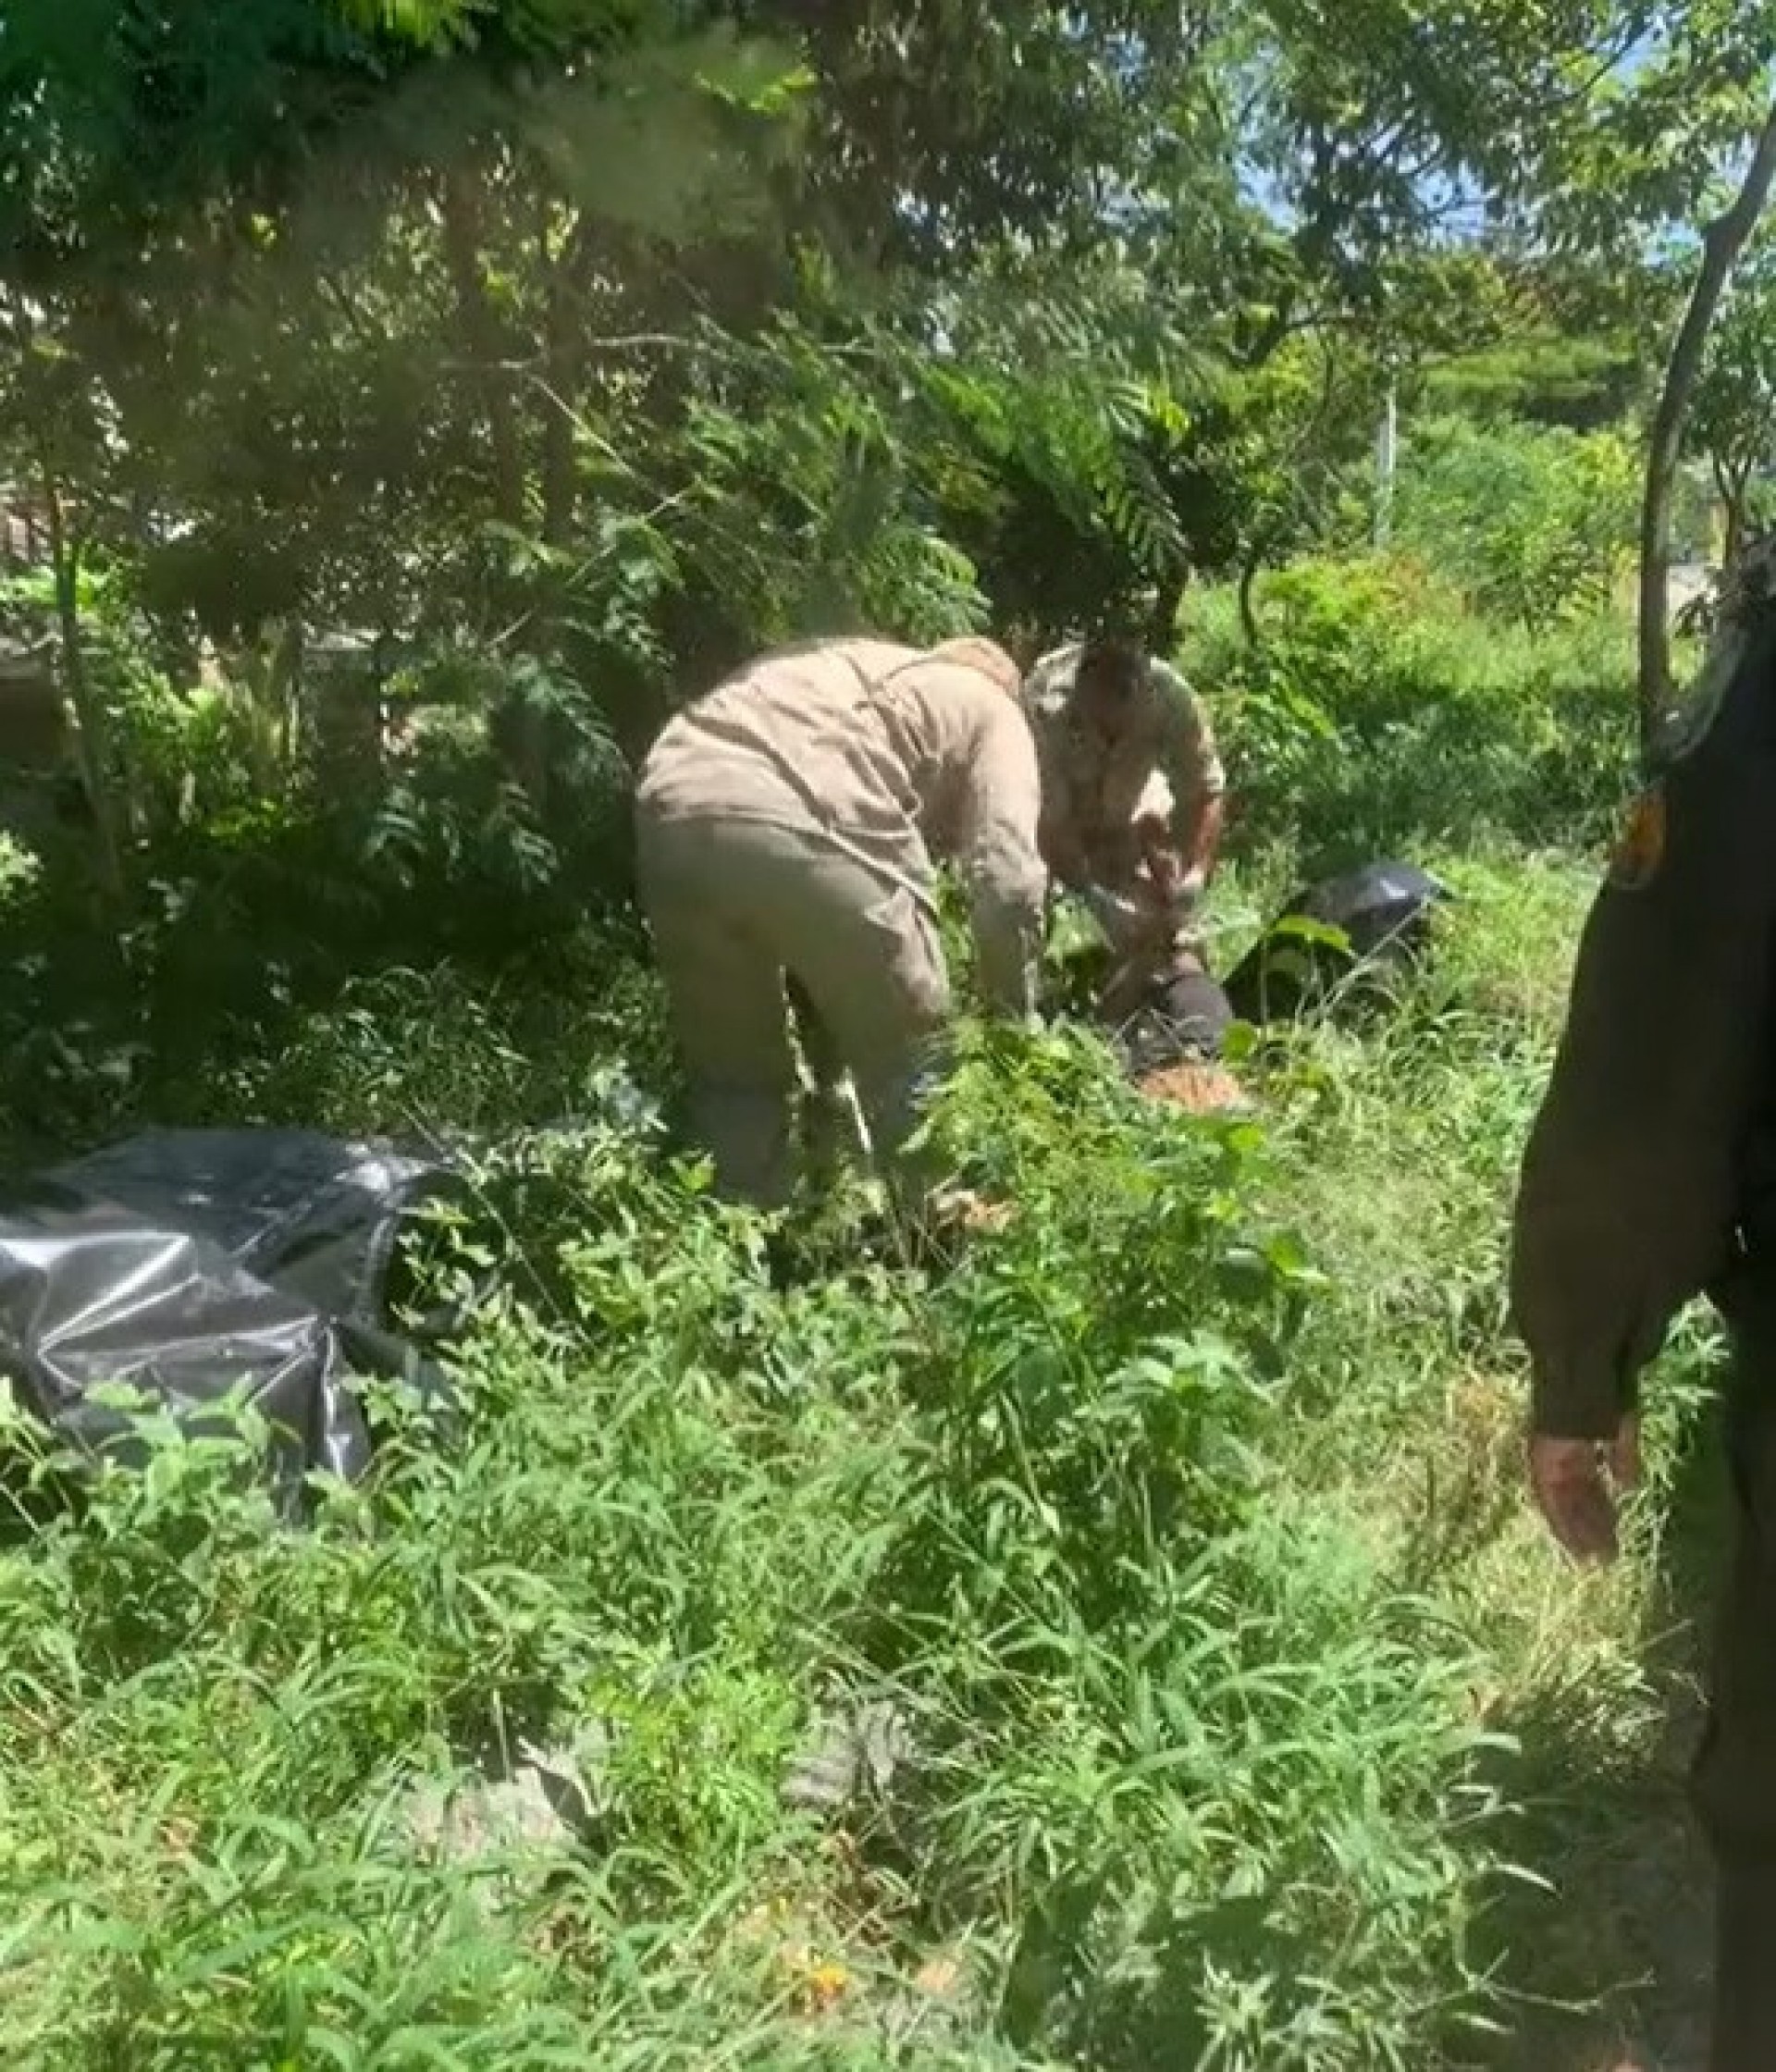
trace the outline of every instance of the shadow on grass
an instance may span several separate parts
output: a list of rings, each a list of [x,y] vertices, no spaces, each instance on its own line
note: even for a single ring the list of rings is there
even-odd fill
[[[512,917],[505,930],[334,930],[318,898],[306,921],[251,915],[227,930],[175,921],[134,946],[127,959],[88,935],[35,945],[0,940],[0,956],[20,979],[0,1005],[0,1166],[17,1175],[154,1125],[278,1123],[323,1127],[365,1127],[356,1111],[386,1111],[389,1129],[413,1107],[463,1128],[496,1120],[550,1121],[572,1111],[580,1081],[606,1055],[651,1070],[659,1062],[644,943],[634,916],[620,908]]]
[[[1659,1721],[1637,1732],[1570,1688],[1556,1690],[1500,1722],[1520,1750],[1502,1781],[1512,1802],[1524,1809],[1511,1838],[1511,1856],[1545,1887],[1507,1892],[1485,1928],[1486,1955],[1514,2003],[1507,2035],[1450,2062],[1523,2072],[1702,2072],[1706,2053],[1711,1933],[1709,1863],[1688,1809],[1688,1771],[1703,1720],[1702,1675],[1716,1586],[1726,1548],[1727,1495],[1717,1412],[1698,1418],[1674,1470],[1667,1524],[1641,1634],[1640,1655]]]

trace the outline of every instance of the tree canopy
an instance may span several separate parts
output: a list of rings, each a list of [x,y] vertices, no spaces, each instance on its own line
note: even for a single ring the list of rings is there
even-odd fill
[[[1373,444],[1388,397],[1409,416],[1633,433],[1689,260],[1681,239],[1731,183],[1765,85],[1770,25],[1758,9],[1614,0],[1104,0],[1084,5],[732,0],[16,0],[0,44],[0,472],[53,510],[70,598],[90,569],[170,659],[221,641],[264,675],[299,627],[354,626],[413,648],[487,648],[541,667],[592,723],[638,742],[675,689],[759,642],[825,625],[1012,623],[1042,639],[1116,599],[1146,609],[1163,639],[1192,582],[1255,580],[1300,550],[1365,537],[1377,521]],[[1736,489],[1757,441],[1728,396],[1733,333],[1719,348],[1697,434]]]

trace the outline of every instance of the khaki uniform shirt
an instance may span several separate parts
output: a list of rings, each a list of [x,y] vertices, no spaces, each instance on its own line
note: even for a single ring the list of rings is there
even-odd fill
[[[1184,678],[1163,660],[1151,661],[1126,729],[1112,744],[1100,743],[1078,724],[1072,698],[1083,647],[1076,643],[1040,659],[1024,684],[1023,697],[1037,741],[1044,790],[1043,820],[1090,858],[1107,850],[1118,854],[1137,816],[1158,802],[1167,805],[1175,843],[1187,857],[1193,850],[1205,810],[1225,792],[1225,774],[1206,712]]]
[[[956,864],[968,889],[981,990],[989,1005],[1021,1017],[1034,1014],[1046,875],[1036,844],[1042,786],[1034,741],[1016,697],[962,647],[935,652],[859,638],[812,644],[763,656],[669,722],[647,760],[636,796],[638,811],[660,818],[751,817],[786,825],[868,867],[885,885],[907,888],[928,909],[933,901],[933,858]]]

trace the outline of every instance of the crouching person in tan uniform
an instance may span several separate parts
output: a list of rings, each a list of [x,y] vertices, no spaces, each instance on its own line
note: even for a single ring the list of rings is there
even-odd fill
[[[1187,948],[1196,910],[1215,866],[1223,820],[1226,779],[1206,707],[1177,671],[1125,638],[1107,633],[1041,658],[1023,685],[1022,696],[1037,739],[1044,789],[1041,840],[1057,882],[1084,899],[1124,972],[1163,969]]]
[[[1042,794],[1034,742],[1017,699],[1018,669],[986,640],[957,641],[928,651],[862,638],[815,644],[762,657],[672,720],[642,771],[636,807],[638,882],[689,1078],[694,1128],[712,1152],[721,1192],[768,1208],[790,1194],[790,1108],[795,1079],[784,985],[792,975],[821,1025],[834,1059],[850,1069],[878,1155],[891,1163],[917,1125],[918,1094],[951,1005],[935,908],[937,862],[956,862],[968,887],[980,987],[989,1010],[1033,1017],[1046,876],[1036,843]]]

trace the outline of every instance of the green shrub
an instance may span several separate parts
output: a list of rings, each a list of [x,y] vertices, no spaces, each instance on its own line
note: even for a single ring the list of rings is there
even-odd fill
[[[1635,542],[1642,475],[1636,449],[1624,433],[1454,418],[1413,424],[1403,443],[1396,523],[1399,544],[1432,566],[1481,612],[1535,634],[1572,616],[1593,613],[1609,603],[1617,575],[1629,561]]]
[[[216,1108],[361,1127],[415,1117],[489,1129],[477,1211],[437,1234],[454,1289],[503,1280],[456,1353],[462,1414],[450,1430],[384,1390],[385,1451],[364,1486],[323,1486],[310,1530],[280,1527],[242,1472],[262,1437],[191,1441],[151,1419],[147,1472],[104,1474],[85,1503],[0,1549],[0,1874],[15,1984],[0,2029],[9,2064],[65,2067],[278,2062],[812,2066],[1362,2067],[1474,2064],[1520,1992],[1572,1997],[1618,1943],[1593,1893],[1588,1943],[1550,1939],[1555,1906],[1506,1870],[1595,1862],[1589,1778],[1643,1759],[1657,1711],[1635,1643],[1651,1604],[1646,1522],[1625,1569],[1581,1585],[1539,1542],[1520,1501],[1518,1364],[1498,1336],[1502,1195],[1552,1040],[1588,872],[1433,858],[1463,894],[1436,968],[1377,1036],[1306,1033],[1252,1067],[1264,1117],[1190,1118],[1141,1102],[1086,1038],[968,1039],[933,1134],[951,1165],[1014,1212],[948,1264],[915,1271],[835,1223],[809,1278],[783,1281],[766,1233],[614,1119],[542,1137],[512,1129],[524,1113],[616,1116],[609,1074],[656,1012],[642,991],[584,991],[554,958],[488,989],[460,969],[389,974],[287,1021],[271,1052],[207,1089]],[[574,1838],[465,1862],[415,1840],[412,1795],[508,1765],[532,1745],[573,1751],[586,1792]],[[876,1753],[820,1807],[780,1794],[838,1720]],[[1699,1350],[1686,1339],[1659,1402],[1655,1480],[1667,1479]],[[42,1447],[16,1419],[0,1435],[14,1487]],[[586,977],[625,966],[588,938]]]
[[[56,2045],[64,2064],[236,2062],[267,2035],[287,2058],[405,2066],[421,2032],[462,2062],[694,2063],[720,2037],[739,2063],[943,2062],[941,2041],[890,2043],[908,1977],[937,1950],[970,1950],[955,2061],[1360,2066],[1422,2063],[1429,2005],[1455,2017],[1486,2004],[1465,1944],[1491,1867],[1474,1646],[1294,1464],[1295,1345],[1320,1286],[1300,1248],[1255,1206],[1271,1159],[1252,1122],[1164,1119],[1122,1087],[1090,1043],[1053,1039],[1028,1049],[970,1046],[940,1130],[962,1169],[1016,1201],[1010,1225],[935,1281],[861,1259],[807,1286],[772,1289],[755,1225],[714,1209],[636,1140],[606,1129],[499,1160],[548,1164],[561,1202],[516,1240],[558,1292],[546,1314],[487,1311],[458,1361],[466,1422],[448,1449],[408,1412],[369,1486],[327,1491],[311,1531],[278,1530],[225,1444],[155,1432],[146,1474],[107,1474],[84,1510],[0,1560],[0,1726],[13,1782],[0,1818],[0,1868],[23,1989],[6,2019],[13,2063]],[[416,1855],[394,1813],[409,1779],[564,1737],[596,1752],[596,1846],[537,1881]],[[783,1814],[778,1786],[821,1709],[890,1696],[906,1717],[909,1747],[879,1793],[839,1809],[832,1839]],[[798,2011],[812,1968],[845,1986],[820,2022]]]
[[[1238,839],[1251,847],[1286,841],[1314,868],[1329,870],[1391,851],[1437,845],[1472,849],[1503,838],[1536,846],[1596,843],[1610,831],[1633,770],[1634,709],[1631,628],[1611,617],[1578,621],[1539,636],[1473,618],[1457,595],[1408,561],[1304,562],[1270,577],[1258,590],[1261,645],[1248,646],[1224,593],[1204,598],[1185,653],[1186,666],[1208,696],[1232,771]]]

